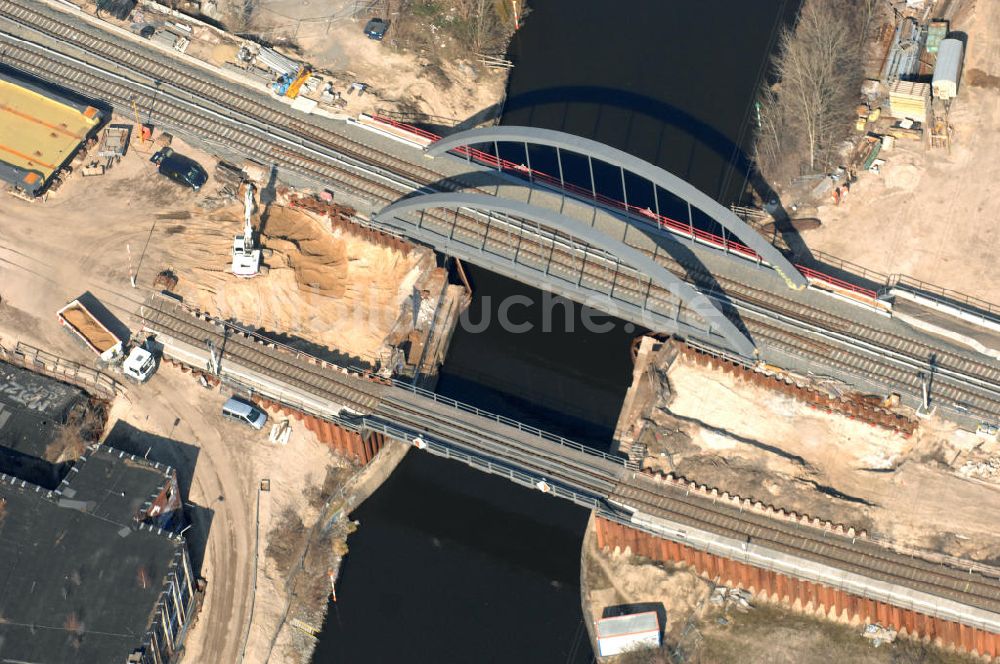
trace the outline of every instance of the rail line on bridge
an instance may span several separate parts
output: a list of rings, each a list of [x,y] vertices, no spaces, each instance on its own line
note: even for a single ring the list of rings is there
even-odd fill
[[[346,369],[254,335],[243,327],[202,316],[165,297],[154,296],[139,309],[144,328],[164,344],[164,355],[200,371],[233,381],[267,399],[354,431],[373,431],[531,487],[538,488],[596,511],[599,515],[668,540],[898,606],[910,610],[1000,634],[1000,571],[952,558],[947,565],[901,552],[863,537],[777,518],[649,478],[624,460],[422,390]]]
[[[207,71],[193,76],[188,65],[163,63],[171,56],[154,57],[90,25],[86,31],[50,16],[64,13],[36,3],[0,1],[0,17],[85,53],[97,52],[108,62],[101,67],[66,56],[12,34],[0,34],[6,45],[2,60],[37,77],[54,79],[94,98],[102,98],[126,109],[138,93],[144,103],[156,104],[157,120],[168,126],[190,132],[215,145],[240,149],[248,157],[279,164],[312,180],[327,184],[331,181],[358,195],[387,203],[441,178],[436,172],[305,121],[290,110],[277,109],[254,98],[251,91],[237,92],[206,79]],[[934,370],[939,403],[954,413],[964,413],[981,421],[995,421],[1000,411],[1000,373],[995,365],[928,343],[925,336],[904,337],[816,307],[794,302],[721,275],[711,275],[723,290],[708,294],[736,306],[755,340],[787,355],[829,365],[878,387],[914,396],[920,394],[920,371]],[[454,217],[466,238],[485,238],[496,245],[509,244],[509,233],[519,233],[519,252],[528,260],[545,265],[544,276],[552,272],[578,275],[577,280],[596,292],[606,292],[643,303],[669,320],[676,301],[613,258],[554,235],[548,235],[502,220],[462,212]],[[691,268],[655,251],[652,256],[674,273],[690,277]],[[193,98],[187,100],[166,91],[165,84]],[[134,81],[123,73],[147,78],[155,84]]]

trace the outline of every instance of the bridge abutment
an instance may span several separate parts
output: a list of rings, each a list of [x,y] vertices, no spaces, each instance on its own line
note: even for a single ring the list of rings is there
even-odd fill
[[[307,429],[315,434],[318,440],[334,449],[338,453],[352,458],[363,466],[373,459],[385,444],[385,437],[379,432],[357,432],[348,430],[333,423],[288,407],[257,395],[252,400],[258,405],[268,410],[280,412],[301,422]]]

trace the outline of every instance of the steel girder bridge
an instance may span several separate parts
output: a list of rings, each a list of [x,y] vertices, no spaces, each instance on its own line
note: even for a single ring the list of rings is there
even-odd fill
[[[724,313],[717,302],[661,265],[654,257],[597,227],[594,217],[590,223],[564,213],[562,203],[556,208],[496,195],[463,192],[417,193],[389,205],[376,214],[375,220],[441,251],[648,328],[699,340],[753,358],[757,348],[748,334]],[[629,207],[626,172],[650,185],[655,216],[660,217],[661,191],[686,202],[691,219],[695,208],[737,238],[782,276],[790,289],[803,289],[809,282],[782,253],[735,214],[677,176],[632,155],[600,143],[558,131],[523,127],[494,127],[461,132],[439,140],[425,149],[430,158],[456,150],[471,156],[470,145],[492,144],[497,155],[500,143],[522,143],[528,163],[526,170],[531,173],[529,145],[554,147],[562,196],[568,196],[563,167],[564,152],[586,157],[594,205],[599,198],[594,173],[595,160],[619,170],[627,211]],[[626,213],[624,217],[630,227],[647,234],[649,226]]]

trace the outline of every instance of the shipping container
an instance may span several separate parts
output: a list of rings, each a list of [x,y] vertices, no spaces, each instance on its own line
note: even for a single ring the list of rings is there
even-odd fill
[[[938,52],[940,44],[947,36],[949,29],[949,22],[945,20],[939,21],[931,21],[927,30],[927,36],[925,46],[927,53],[934,54]]]
[[[649,611],[641,613],[604,618],[596,622],[596,630],[599,655],[603,657],[617,655],[632,649],[648,647],[658,647],[660,643],[660,626],[656,611]]]
[[[957,96],[958,85],[960,80],[964,50],[964,44],[958,39],[945,39],[940,44],[932,81],[933,94],[936,99],[949,100]]]

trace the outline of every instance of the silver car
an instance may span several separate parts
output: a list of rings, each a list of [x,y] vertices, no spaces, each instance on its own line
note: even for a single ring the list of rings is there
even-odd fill
[[[258,430],[263,428],[267,420],[267,414],[262,411],[252,404],[238,397],[234,396],[227,400],[223,406],[222,411],[223,417],[247,424]]]

